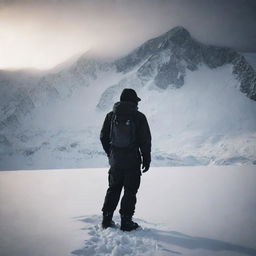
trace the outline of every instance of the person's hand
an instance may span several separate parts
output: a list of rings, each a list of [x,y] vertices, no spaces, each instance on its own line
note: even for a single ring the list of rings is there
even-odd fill
[[[142,167],[142,172],[144,173],[148,171],[150,166],[150,162],[145,160],[143,160]]]

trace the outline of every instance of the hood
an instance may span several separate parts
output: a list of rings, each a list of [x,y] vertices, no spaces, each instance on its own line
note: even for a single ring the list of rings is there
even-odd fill
[[[137,111],[138,109],[138,108],[137,104],[132,102],[120,101],[121,102],[116,102],[113,107],[113,112],[117,114],[124,114],[122,115],[130,114]]]

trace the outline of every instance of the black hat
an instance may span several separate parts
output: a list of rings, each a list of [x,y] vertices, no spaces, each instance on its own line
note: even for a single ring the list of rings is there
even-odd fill
[[[120,101],[130,101],[136,103],[138,103],[140,101],[142,100],[137,96],[137,95],[135,91],[135,90],[129,88],[125,88],[122,92],[120,97]]]

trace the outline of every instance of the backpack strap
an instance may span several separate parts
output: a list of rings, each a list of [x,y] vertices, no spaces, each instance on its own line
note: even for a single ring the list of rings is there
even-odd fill
[[[113,111],[112,114],[110,121],[110,127],[109,136],[110,142],[110,146],[112,146],[111,140],[113,139],[111,138],[112,136],[111,137],[113,129],[113,123],[116,117],[115,118],[115,114]]]

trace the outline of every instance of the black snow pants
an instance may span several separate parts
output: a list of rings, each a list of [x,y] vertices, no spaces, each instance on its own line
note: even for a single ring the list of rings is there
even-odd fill
[[[139,188],[140,184],[140,176],[141,178],[140,165],[136,168],[128,169],[111,167],[109,171],[108,182],[109,180],[109,187],[106,194],[104,204],[102,209],[103,213],[113,213],[115,210],[118,204],[122,190],[124,187],[124,192],[123,196],[121,200],[121,205],[119,213],[122,215],[133,216],[135,209],[135,205],[137,200],[136,198],[136,194]]]

